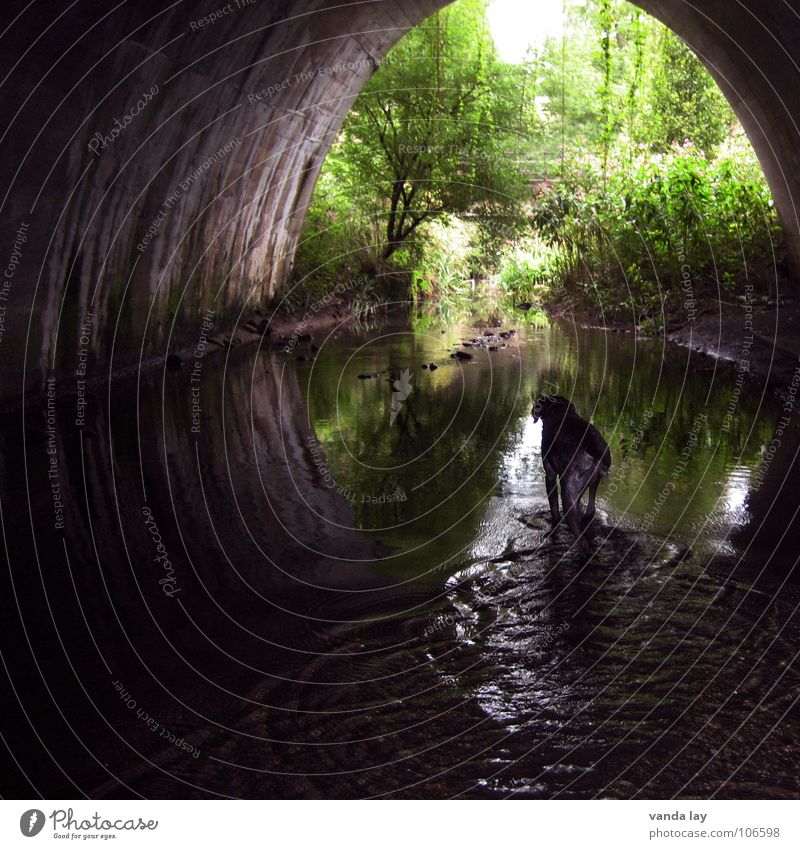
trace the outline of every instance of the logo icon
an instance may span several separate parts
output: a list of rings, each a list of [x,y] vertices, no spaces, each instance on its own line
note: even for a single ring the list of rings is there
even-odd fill
[[[402,402],[406,401],[411,394],[412,390],[411,381],[413,379],[408,368],[401,373],[400,379],[392,382],[393,390],[391,400],[391,405],[390,426],[393,424],[402,408]]]
[[[30,809],[22,814],[20,818],[20,829],[22,834],[28,837],[32,837],[38,835],[45,825],[45,815],[41,810],[35,809]]]

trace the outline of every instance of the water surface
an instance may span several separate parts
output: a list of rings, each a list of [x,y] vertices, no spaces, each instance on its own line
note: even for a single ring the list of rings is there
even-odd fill
[[[6,721],[27,771],[28,795],[360,797],[370,796],[683,797],[797,796],[797,594],[790,560],[770,563],[741,541],[760,516],[751,490],[781,412],[779,403],[752,383],[739,393],[734,369],[652,340],[536,321],[494,329],[515,332],[463,362],[450,358],[455,346],[481,335],[487,327],[439,327],[396,320],[366,328],[337,328],[284,354],[278,345],[234,349],[203,361],[201,425],[193,431],[191,376],[186,368],[119,382],[89,400],[86,428],[73,427],[75,399],[60,398],[55,415],[66,528],[54,528],[44,410],[29,410],[3,431],[3,521],[14,530],[3,637],[20,707]],[[540,456],[540,427],[529,417],[533,397],[542,390],[565,394],[605,434],[614,455],[611,476],[601,485],[589,556],[576,551],[566,529],[550,535]],[[167,593],[151,530],[154,521],[171,566]]]

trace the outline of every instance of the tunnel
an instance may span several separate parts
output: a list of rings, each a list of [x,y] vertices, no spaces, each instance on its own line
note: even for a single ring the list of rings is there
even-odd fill
[[[447,4],[446,0],[254,0],[7,3],[3,7],[0,334],[0,525],[6,566],[0,575],[3,710],[0,794],[13,798],[446,798],[797,798],[798,613],[798,351],[760,351],[772,373],[754,375],[717,340],[682,348],[612,327],[522,324],[532,304],[466,329],[450,325],[370,327],[356,338],[345,317],[306,333],[299,317],[290,346],[269,337],[274,295],[293,278],[295,255],[319,172],[356,97],[398,40]],[[639,0],[635,3],[687,42],[724,93],[754,148],[778,213],[790,285],[800,278],[800,0]],[[567,394],[614,448],[598,493],[597,545],[588,562],[557,525],[542,452],[541,389],[551,401]],[[762,313],[770,322],[784,303],[777,298]]]
[[[20,3],[9,4],[10,24],[3,37],[7,73],[3,86],[6,120],[2,138],[3,202],[1,224],[9,271],[2,342],[2,394],[7,401],[43,388],[46,375],[73,381],[77,357],[84,348],[93,371],[105,372],[151,354],[164,354],[196,334],[202,313],[213,305],[217,332],[231,331],[242,311],[265,302],[288,277],[309,199],[325,155],[352,102],[394,42],[444,4],[436,2],[237,2],[208,17],[183,4],[135,3],[112,8],[87,2],[41,17]],[[646,0],[638,5],[674,29],[698,54],[730,102],[757,152],[779,213],[792,269],[800,269],[798,94],[797,46],[800,27],[795,4],[728,3],[723,0]]]

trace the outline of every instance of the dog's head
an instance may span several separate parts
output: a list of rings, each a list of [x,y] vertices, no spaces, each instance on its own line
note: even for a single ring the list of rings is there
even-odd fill
[[[575,409],[573,404],[567,399],[562,396],[554,395],[545,395],[537,398],[532,409],[532,414],[534,422],[538,422],[539,418],[546,418],[554,413],[563,416],[565,412]]]

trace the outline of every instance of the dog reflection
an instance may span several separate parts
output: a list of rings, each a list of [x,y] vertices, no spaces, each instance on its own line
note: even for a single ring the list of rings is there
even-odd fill
[[[611,455],[608,445],[595,427],[581,418],[573,404],[563,396],[544,396],[537,399],[532,410],[534,422],[542,420],[542,453],[546,485],[553,527],[560,522],[558,493],[560,489],[564,518],[573,535],[581,541],[582,547],[587,548],[586,540],[581,534],[583,522],[591,520],[595,512],[595,498],[599,481],[608,474],[611,463]],[[585,513],[581,505],[581,498],[588,488],[589,500]]]

